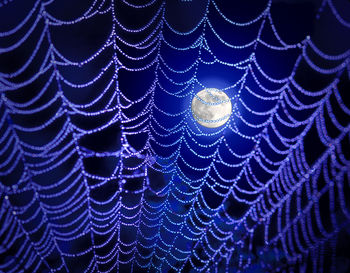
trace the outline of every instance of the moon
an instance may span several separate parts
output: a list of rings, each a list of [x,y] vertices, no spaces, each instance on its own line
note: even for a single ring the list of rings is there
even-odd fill
[[[191,108],[194,119],[201,125],[207,128],[216,128],[221,126],[225,124],[228,120],[231,114],[232,110],[232,104],[230,99],[225,92],[215,88],[205,88],[199,92],[195,95],[192,101]]]

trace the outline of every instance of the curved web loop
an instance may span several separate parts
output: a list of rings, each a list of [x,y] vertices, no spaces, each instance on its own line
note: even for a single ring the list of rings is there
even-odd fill
[[[259,1],[242,12],[240,17],[223,1],[209,0],[188,23],[186,27],[176,15],[176,4],[165,1],[93,0],[64,6],[64,1],[1,1],[0,14],[0,31],[0,234],[1,272],[248,272],[273,272],[277,271],[290,272],[334,272],[339,242],[349,228],[350,146],[350,101],[344,97],[349,92],[350,60],[349,39],[350,15],[342,1],[328,0],[318,3],[316,16],[311,31],[295,42],[287,41],[277,22],[284,2]],[[217,88],[224,91],[230,98],[233,110],[228,122],[218,129],[206,129],[195,122],[190,108],[193,97],[203,88]],[[181,12],[193,4],[185,1],[177,7]]]

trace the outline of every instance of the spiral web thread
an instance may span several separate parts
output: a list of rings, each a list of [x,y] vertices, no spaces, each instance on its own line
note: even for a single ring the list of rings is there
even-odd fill
[[[35,1],[18,24],[0,32],[0,161],[0,234],[1,272],[185,272],[190,270],[208,272],[247,272],[254,268],[298,272],[311,268],[316,272],[331,272],[335,270],[337,236],[349,224],[350,150],[350,108],[344,97],[349,90],[350,50],[330,54],[321,50],[310,36],[295,44],[288,44],[279,37],[271,12],[274,2],[267,1],[262,9],[254,11],[255,17],[247,22],[236,21],[220,7],[220,1],[209,0],[202,18],[192,30],[184,32],[175,29],[166,17],[167,3],[153,0],[141,5],[123,0],[114,2],[94,0],[82,14],[71,20],[64,20],[54,14],[55,1]],[[203,71],[213,68],[228,71],[234,79],[221,89],[229,95],[234,109],[229,121],[217,130],[204,130],[192,117],[190,103],[197,91],[208,88]],[[104,41],[83,60],[74,60],[74,54],[64,54],[55,37],[59,30],[65,31],[94,20],[102,20],[105,28],[89,30],[105,32]],[[349,34],[350,18],[342,15],[333,0],[325,0],[320,5],[317,15],[320,21],[325,15],[343,32],[345,38]],[[287,73],[277,76],[269,69],[276,61],[259,61],[265,53],[286,56],[293,60]],[[317,74],[321,87],[307,87],[300,74]],[[128,25],[118,11],[145,18],[140,25]],[[240,44],[229,30],[239,33],[255,32],[253,38]],[[141,76],[147,78],[143,90],[135,91],[131,80],[138,81]],[[20,64],[15,69],[6,61],[17,54],[21,57]],[[6,13],[16,1],[5,1],[0,7]],[[107,134],[112,135],[114,146],[103,146]],[[316,143],[317,151],[308,149],[306,141]],[[104,166],[101,173],[90,166],[96,163]],[[91,139],[98,139],[98,148],[91,144]],[[308,159],[309,152],[317,154],[314,160]],[[135,136],[142,145],[132,145]],[[330,250],[330,264],[324,261]],[[176,60],[183,60],[183,67]]]

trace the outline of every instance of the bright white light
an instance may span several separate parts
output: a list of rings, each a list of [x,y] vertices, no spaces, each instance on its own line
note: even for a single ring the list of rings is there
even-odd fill
[[[198,123],[203,126],[209,128],[216,128],[221,126],[226,123],[230,116],[232,111],[232,106],[231,101],[227,94],[215,88],[207,88],[202,90],[196,94],[192,101],[191,107],[193,116]]]

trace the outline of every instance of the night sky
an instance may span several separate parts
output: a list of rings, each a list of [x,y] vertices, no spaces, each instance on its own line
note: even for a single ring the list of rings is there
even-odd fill
[[[0,272],[296,272],[350,272],[350,67],[350,2],[345,0],[214,0],[80,0],[74,1],[0,0]],[[206,88],[216,88],[225,92],[232,102],[232,115],[222,127],[206,128],[197,123],[191,111],[191,102],[198,92]]]

